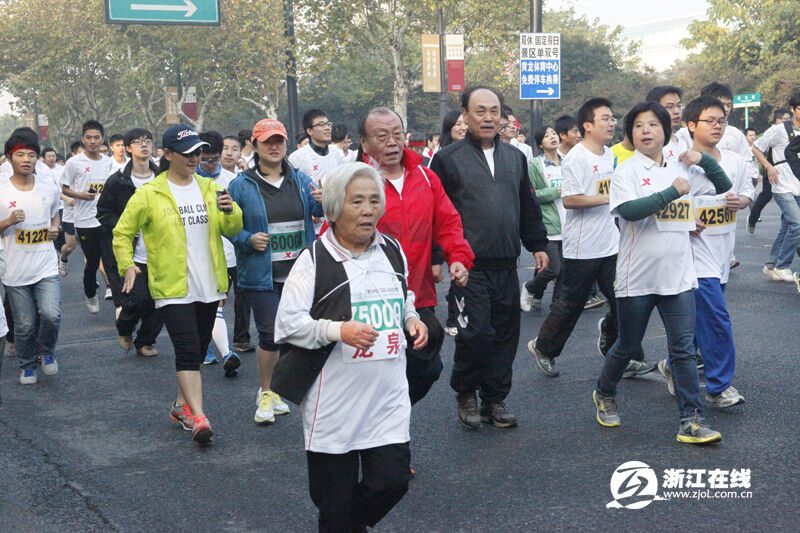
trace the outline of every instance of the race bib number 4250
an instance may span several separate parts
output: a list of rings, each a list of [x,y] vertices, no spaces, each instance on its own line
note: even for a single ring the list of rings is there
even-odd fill
[[[704,233],[711,235],[729,233],[735,231],[736,221],[736,212],[727,209],[727,201],[724,197],[708,196],[694,198],[697,219],[706,226]]]

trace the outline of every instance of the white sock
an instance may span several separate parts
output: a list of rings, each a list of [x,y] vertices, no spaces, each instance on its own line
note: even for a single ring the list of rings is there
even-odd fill
[[[218,308],[214,325],[212,332],[212,338],[221,357],[225,356],[231,351],[228,343],[228,335],[227,326],[223,314],[222,308]]]

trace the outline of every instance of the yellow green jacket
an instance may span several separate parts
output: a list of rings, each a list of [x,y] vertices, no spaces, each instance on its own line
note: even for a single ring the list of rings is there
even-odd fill
[[[153,299],[178,298],[186,296],[188,291],[187,252],[185,230],[176,204],[169,187],[165,171],[146,185],[138,188],[127,204],[113,232],[113,250],[117,260],[119,273],[124,277],[125,271],[133,264],[133,239],[141,228],[146,245],[149,289]],[[234,202],[231,214],[222,213],[217,207],[216,190],[223,189],[211,180],[195,174],[194,176],[200,187],[209,217],[210,248],[220,293],[228,290],[228,276],[221,235],[232,236],[242,231],[242,211]]]

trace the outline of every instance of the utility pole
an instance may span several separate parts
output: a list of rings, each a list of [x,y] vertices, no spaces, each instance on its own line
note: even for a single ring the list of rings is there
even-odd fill
[[[295,36],[292,0],[284,0],[284,10],[285,36],[288,40],[286,53],[287,57],[287,74],[286,78],[287,86],[287,100],[289,116],[287,128],[290,141],[288,146],[293,146],[295,141],[295,136],[298,130],[298,110],[297,93],[296,70],[296,61],[293,52],[293,48],[295,44]]]
[[[448,111],[447,87],[446,76],[446,63],[445,56],[446,52],[445,45],[445,31],[443,17],[443,12],[441,4],[441,0],[437,0],[437,6],[439,38],[440,62],[440,123],[442,122]]]
[[[530,107],[530,116],[531,128],[527,137],[528,143],[532,145],[534,152],[538,152],[538,148],[535,146],[535,142],[531,142],[534,137],[534,133],[542,124],[542,105],[541,100],[531,100]],[[541,0],[530,0],[530,31],[534,33],[542,33],[542,11]]]

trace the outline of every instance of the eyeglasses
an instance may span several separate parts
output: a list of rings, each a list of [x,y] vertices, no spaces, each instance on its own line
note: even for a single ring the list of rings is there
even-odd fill
[[[211,164],[216,163],[220,161],[220,156],[216,156],[218,157],[208,158],[202,158],[200,159],[200,163],[205,165],[207,164]]]
[[[153,145],[153,140],[149,139],[136,139],[131,141],[130,145],[140,145],[144,147]]]
[[[723,127],[727,125],[728,121],[725,119],[714,120],[706,119],[698,119],[697,122],[702,122],[706,123],[709,127],[713,127],[716,125],[720,125],[718,126]]]
[[[333,126],[333,122],[329,121],[322,121],[324,122],[319,122],[315,124],[312,124],[312,128],[317,127],[327,128]]]
[[[509,124],[507,124],[499,126],[498,130],[501,131],[505,131],[513,127]]]
[[[597,118],[594,120],[601,122],[606,122],[611,124],[615,124],[618,122],[617,118],[616,118],[612,116],[604,116],[602,117]]]

